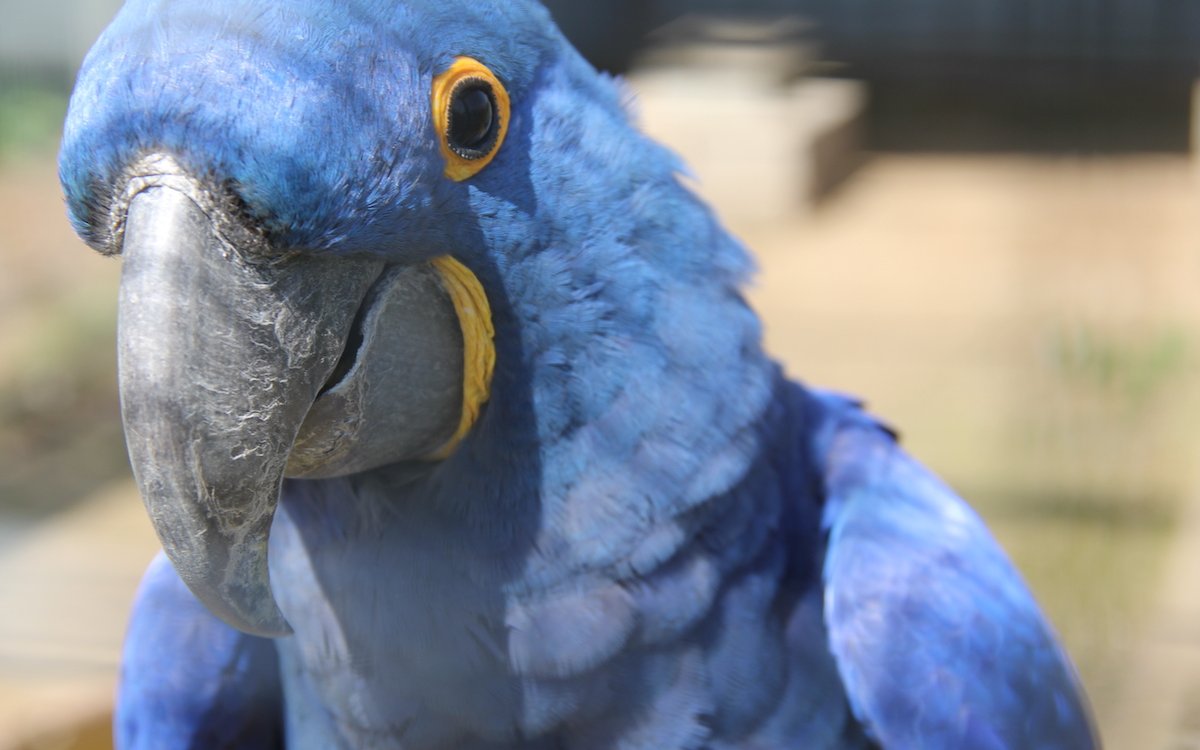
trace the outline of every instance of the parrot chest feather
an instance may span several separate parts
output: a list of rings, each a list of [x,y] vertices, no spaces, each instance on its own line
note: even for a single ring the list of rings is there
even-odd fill
[[[803,736],[807,747],[839,747],[819,739],[846,712],[832,661],[812,633],[821,629],[815,560],[792,560],[790,549],[810,551],[815,547],[794,535],[817,527],[815,500],[799,525],[783,502],[787,481],[769,451],[730,491],[686,513],[651,524],[619,563],[607,569],[577,570],[548,588],[522,574],[537,571],[535,547],[518,550],[525,556],[514,560],[480,540],[463,539],[462,529],[433,511],[431,502],[391,502],[368,526],[384,530],[369,536],[348,532],[349,521],[323,501],[346,490],[342,480],[290,484],[273,531],[271,556],[280,604],[297,631],[282,643],[292,737],[337,737],[342,747],[516,747],[552,737],[589,747],[691,748],[726,737],[753,737],[758,730],[790,740]],[[771,719],[788,691],[810,697],[785,709],[826,717],[776,726]],[[758,423],[762,441],[780,440],[789,414],[775,408]],[[374,503],[371,486],[359,486],[357,502],[336,506],[358,512]],[[358,584],[363,569],[387,571],[366,588]]]

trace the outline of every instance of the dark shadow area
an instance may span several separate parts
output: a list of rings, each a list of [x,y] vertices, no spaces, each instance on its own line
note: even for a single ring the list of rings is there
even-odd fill
[[[713,24],[748,23],[761,30],[779,30],[768,42],[793,44],[804,61],[803,75],[836,76],[865,81],[872,91],[866,128],[866,146],[883,151],[1001,152],[1182,153],[1190,149],[1191,84],[1200,76],[1200,5],[1159,0],[1097,0],[1052,8],[1033,2],[931,0],[897,3],[820,0],[658,0],[642,3],[625,0],[588,4],[546,0],[565,33],[597,67],[623,73],[646,51],[712,42]]]
[[[1016,492],[1006,488],[972,488],[964,493],[995,522],[1059,522],[1129,531],[1139,531],[1167,534],[1178,526],[1177,498],[1150,495],[1136,498],[1117,492],[1107,495],[1098,493],[1076,494],[1049,490]]]
[[[869,149],[884,151],[992,152],[1185,153],[1190,149],[1191,83],[1182,80],[1145,82],[1127,80],[1116,83],[1056,78],[1048,68],[1046,80],[1037,80],[1036,70],[1015,78],[996,77],[963,81],[898,79],[872,81],[865,140]]]
[[[639,0],[611,0],[601,3],[582,3],[577,0],[543,0],[559,27],[577,49],[597,68],[613,73],[622,73],[626,71],[643,45],[646,35],[661,22],[655,3]]]

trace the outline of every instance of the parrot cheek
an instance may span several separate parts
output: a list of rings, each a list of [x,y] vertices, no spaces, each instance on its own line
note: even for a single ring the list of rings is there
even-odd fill
[[[374,285],[356,319],[340,362],[305,418],[285,472],[289,477],[318,478],[346,475],[405,460],[428,456],[451,438],[458,424],[463,401],[463,339],[455,309],[436,271],[428,265],[389,267]]]

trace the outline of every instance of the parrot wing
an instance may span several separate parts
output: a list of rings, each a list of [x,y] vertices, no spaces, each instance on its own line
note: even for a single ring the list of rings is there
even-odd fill
[[[829,642],[854,713],[875,739],[887,748],[975,748],[981,750],[1020,748],[1080,750],[1097,746],[1085,698],[1069,662],[1027,588],[979,517],[956,495],[897,445],[894,435],[844,400],[837,419],[819,438],[824,455],[819,458],[826,497],[823,521],[827,544],[823,569],[825,613]]]
[[[277,653],[272,641],[238,632],[212,615],[189,591],[161,552],[150,566],[140,587],[125,643],[114,727],[116,745],[124,750],[160,750],[164,748],[202,748],[218,750],[283,748],[282,709]]]

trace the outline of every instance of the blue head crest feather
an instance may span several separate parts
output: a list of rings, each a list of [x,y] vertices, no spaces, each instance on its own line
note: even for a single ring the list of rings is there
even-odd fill
[[[95,186],[105,184],[140,150],[171,150],[191,169],[232,184],[253,214],[266,221],[282,243],[295,247],[361,249],[413,230],[413,217],[450,198],[438,192],[440,168],[429,113],[429,80],[464,49],[486,60],[519,98],[530,88],[545,59],[568,54],[570,49],[537,3],[255,2],[251,0],[223,0],[199,4],[128,1],[88,56],[76,87],[60,164],[74,225],[90,237]]]

